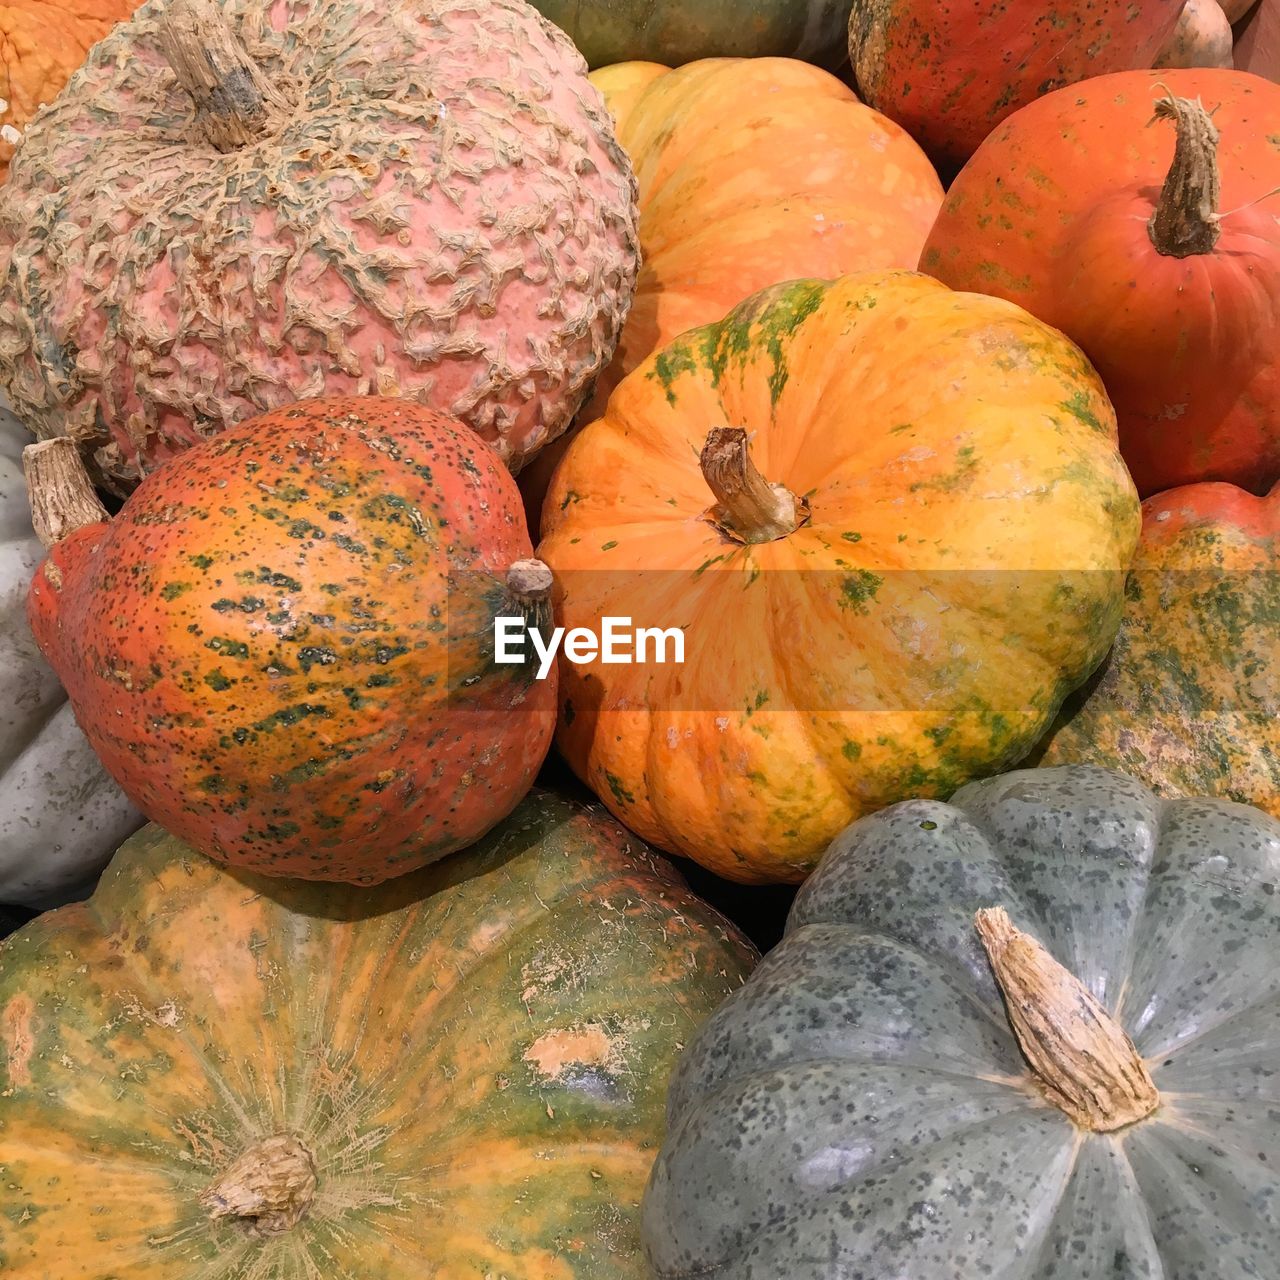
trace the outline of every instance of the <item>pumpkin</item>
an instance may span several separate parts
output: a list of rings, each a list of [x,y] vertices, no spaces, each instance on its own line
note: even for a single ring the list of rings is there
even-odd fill
[[[1177,24],[1184,0],[1133,0],[1129,3],[1080,3],[1076,0],[1041,0],[1011,4],[1004,0],[853,0],[849,32],[851,60],[864,100],[905,126],[938,163],[953,171],[967,159],[998,124],[1021,107],[1052,90],[1107,73],[1151,66]]]
[[[153,0],[93,49],[81,73],[31,127],[0,204],[0,377],[18,414],[38,435],[75,437],[108,487],[123,493],[166,457],[253,414],[322,394],[402,394],[467,421],[514,468],[565,427],[612,352],[632,294],[636,264],[634,181],[598,95],[568,40],[520,0]]]
[[[533,0],[535,7],[569,34],[592,68],[632,60],[656,60],[676,66],[707,57],[735,57],[792,56],[833,68],[844,61],[849,0],[700,0],[695,6],[678,0]]]
[[[683,629],[684,663],[647,646],[647,663],[562,662],[558,743],[571,768],[641,837],[736,881],[803,880],[834,835],[854,818],[920,791],[939,794],[1024,756],[1048,727],[1059,704],[1104,658],[1119,622],[1124,576],[1139,533],[1138,500],[1115,447],[1114,420],[1101,385],[1078,350],[1051,329],[1003,301],[953,292],[916,273],[892,272],[776,286],[745,302],[721,323],[690,332],[642,365],[615,392],[604,417],[581,431],[560,465],[547,499],[539,555],[554,570],[557,621],[602,633],[604,617],[631,618],[633,630]]]
[[[1280,1240],[1280,1145],[1274,1065],[1280,1050],[1275,940],[1280,923],[1280,822],[1249,807],[1209,798],[1162,801],[1124,775],[1082,766],[1016,773],[964,787],[949,804],[916,799],[862,820],[841,835],[795,901],[784,941],[700,1031],[678,1062],[668,1101],[669,1132],[645,1196],[642,1235],[656,1277],[813,1280],[896,1276],[958,1280],[1100,1280],[1104,1277],[1239,1280],[1271,1274]]]
[[[53,548],[32,582],[29,609],[36,640],[65,683],[79,723],[109,771],[144,813],[210,856],[268,874],[371,883],[404,873],[473,842],[511,810],[530,787],[550,743],[555,717],[555,679],[538,680],[531,664],[497,665],[494,617],[545,614],[550,575],[531,556],[514,482],[496,454],[460,424],[407,400],[369,397],[305,401],[239,425],[183,453],[143,482],[112,521],[93,511],[73,516],[75,446],[63,437],[28,450],[37,521]]]
[[[0,406],[0,714],[0,902],[44,906],[75,892],[97,875],[121,840],[141,825],[142,819],[98,761],[76,722],[61,684],[40,653],[27,622],[25,607],[28,586],[44,552],[32,529],[21,463],[22,449],[31,439],[14,417]]]
[[[5,33],[6,53],[0,73],[0,183],[4,179],[22,131],[40,106],[52,101],[81,63],[90,47],[136,8],[136,0],[97,0],[71,7],[53,0],[9,0],[0,7],[0,29]]]
[[[1158,88],[1149,72],[1103,77],[1041,100],[1008,121],[981,148],[952,187],[921,259],[921,267],[955,289],[977,289],[1010,299],[1066,333],[1084,349],[1101,374],[1118,415],[1123,454],[1144,497],[1183,484],[1219,479],[1263,494],[1280,476],[1280,370],[1270,333],[1280,301],[1280,224],[1266,198],[1280,183],[1280,151],[1268,140],[1280,130],[1280,87],[1249,74],[1212,69],[1164,71]]]
[[[1125,613],[1113,652],[1095,680],[1073,699],[1046,742],[1042,759],[1047,765],[1083,762],[1123,769],[1163,795],[1213,795],[1250,803],[1280,817],[1280,670],[1276,662],[1276,638],[1280,615],[1280,485],[1265,499],[1224,484],[1203,484],[1170,491],[1144,503],[1143,533],[1128,584]]]
[[[913,140],[895,124],[858,102],[851,90],[830,75],[799,62],[778,59],[724,60],[716,58],[669,72],[652,64],[629,64],[600,71],[591,78],[602,90],[639,179],[642,264],[632,308],[616,354],[579,419],[583,425],[601,414],[614,387],[649,355],[690,328],[719,321],[740,301],[767,286],[798,278],[832,278],[861,270],[915,267],[944,195],[935,171]],[[541,455],[523,484],[532,525],[568,437]]]
[[[91,901],[37,920],[0,946],[0,1085],[4,1098],[6,1275],[185,1280],[222,1276],[507,1277],[511,1280],[643,1279],[637,1208],[662,1132],[666,1080],[679,1046],[749,970],[753,952],[725,921],[688,892],[679,877],[598,811],[538,792],[472,851],[364,894],[223,870],[151,826],[123,847]]]
[[[1173,33],[1153,64],[1156,68],[1171,67],[1208,67],[1231,68],[1233,64],[1233,38],[1230,21],[1217,0],[1187,0]]]

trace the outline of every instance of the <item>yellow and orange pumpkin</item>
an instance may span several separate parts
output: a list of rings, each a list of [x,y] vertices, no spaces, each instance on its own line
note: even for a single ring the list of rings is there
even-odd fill
[[[743,299],[770,285],[798,278],[829,278],[864,270],[915,268],[944,194],[929,160],[902,128],[865,105],[841,81],[811,65],[786,59],[707,59],[673,71],[653,63],[632,62],[602,69],[591,80],[603,92],[639,181],[642,263],[632,307],[613,361],[597,382],[594,396],[577,417],[581,424],[600,416],[614,387],[650,354],[690,328],[718,321]],[[567,447],[567,437],[546,447],[521,477],[532,527],[554,468]]]
[[[269,879],[223,869],[151,826],[121,848],[91,901],[45,915],[0,945],[0,1165],[4,1165],[0,1250],[5,1278],[204,1280],[256,1277],[471,1280],[490,1275],[522,1280],[644,1280],[638,1237],[639,1200],[662,1133],[667,1078],[681,1045],[751,968],[753,950],[671,870],[602,814],[544,792],[529,796],[507,822],[466,853],[373,891]]]
[[[631,617],[633,628],[683,628],[686,660],[644,664],[562,663],[559,744],[570,764],[624,822],[650,841],[740,881],[801,880],[834,835],[856,817],[908,796],[948,794],[971,777],[993,772],[1030,751],[1067,693],[1090,674],[1109,648],[1121,615],[1123,580],[1140,528],[1137,496],[1117,450],[1114,416],[1098,378],[1080,352],[1058,333],[1003,300],[953,292],[916,273],[894,272],[777,286],[745,302],[723,322],[690,332],[642,364],[614,393],[604,417],[584,428],[563,458],[547,498],[539,554],[556,572],[559,622],[598,629],[604,616]]]

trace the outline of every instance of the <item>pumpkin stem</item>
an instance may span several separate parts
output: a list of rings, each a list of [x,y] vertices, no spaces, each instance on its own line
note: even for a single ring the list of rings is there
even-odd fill
[[[1176,97],[1170,94],[1156,103],[1154,119],[1174,120],[1177,130],[1174,159],[1164,183],[1156,209],[1148,224],[1149,237],[1160,255],[1181,258],[1212,252],[1220,236],[1219,216],[1220,180],[1217,151],[1219,140],[1218,130],[1201,102]]]
[[[46,549],[61,541],[80,528],[110,520],[109,514],[99,499],[86,471],[77,444],[69,437],[57,437],[26,446],[23,453],[23,464],[33,527],[38,539]]]
[[[748,545],[785,538],[809,520],[809,504],[781,485],[768,482],[751,461],[747,431],[737,428],[715,428],[709,434],[700,455],[701,471],[718,504],[707,513],[708,519],[730,538]]]
[[[506,574],[506,585],[513,607],[524,619],[527,627],[541,631],[548,631],[552,618],[551,595],[554,581],[551,569],[543,562],[535,558],[514,561]]]
[[[313,1201],[317,1183],[313,1156],[296,1137],[279,1133],[252,1146],[219,1178],[200,1194],[200,1203],[214,1219],[233,1217],[251,1234],[260,1236],[281,1234],[288,1231],[302,1219]]]
[[[1156,1110],[1161,1100],[1143,1060],[1126,1032],[1077,978],[1056,961],[1038,941],[1014,927],[1003,907],[978,910],[974,923],[1006,1002],[1008,1017],[1023,1052],[1050,1101],[1084,1129],[1106,1133],[1141,1120]]]
[[[162,50],[178,81],[195,105],[197,126],[206,140],[220,152],[229,152],[260,139],[290,108],[287,101],[262,73],[214,0],[171,0],[161,15],[158,30]]]

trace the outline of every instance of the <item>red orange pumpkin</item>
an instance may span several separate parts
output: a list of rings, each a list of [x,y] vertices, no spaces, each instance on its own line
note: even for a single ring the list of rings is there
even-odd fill
[[[1117,412],[1122,450],[1142,495],[1205,480],[1227,481],[1262,494],[1280,477],[1280,367],[1275,336],[1280,319],[1280,146],[1280,86],[1249,74],[1214,69],[1173,69],[1160,73],[1134,72],[1095,79],[1041,99],[1010,119],[985,142],[952,186],[922,256],[921,267],[954,288],[980,290],[1014,301],[1074,338],[1100,372]]]

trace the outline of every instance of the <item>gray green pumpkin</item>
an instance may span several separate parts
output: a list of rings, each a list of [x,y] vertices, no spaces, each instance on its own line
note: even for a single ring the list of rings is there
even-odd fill
[[[783,942],[701,1030],[677,1065],[668,1102],[669,1133],[645,1196],[644,1242],[656,1276],[727,1280],[1241,1280],[1274,1276],[1280,1236],[1280,822],[1252,807],[1215,799],[1159,799],[1137,780],[1089,765],[1017,772],[962,788],[949,803],[910,800],[855,823],[840,836],[796,900]],[[986,950],[974,925],[979,911],[1000,906],[1027,936]],[[1050,1099],[1049,1081],[1073,1086],[1094,1119],[1088,1126]],[[1039,1042],[1010,1029],[1031,1024],[1051,991],[1055,1007]],[[1058,1065],[1033,1075],[1028,1055],[1050,1049]],[[1038,988],[1025,979],[1031,973],[1058,975]]]
[[[851,0],[599,0],[533,0],[534,6],[569,34],[592,68],[638,59],[676,66],[707,57],[791,56],[831,68],[847,60],[847,30]]]
[[[31,1280],[481,1280],[643,1280],[637,1206],[662,1133],[666,1080],[679,1047],[749,970],[754,953],[671,869],[600,812],[536,792],[475,848],[373,890],[262,878],[221,868],[150,826],[123,846],[90,902],[46,914],[0,946],[0,1275]]]

